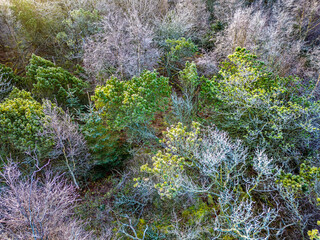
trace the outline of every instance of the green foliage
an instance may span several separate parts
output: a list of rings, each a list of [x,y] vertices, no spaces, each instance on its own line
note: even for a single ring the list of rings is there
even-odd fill
[[[320,168],[314,167],[309,166],[306,162],[300,165],[300,170],[299,175],[294,175],[290,173],[286,173],[282,170],[276,182],[276,183],[280,183],[286,188],[290,191],[296,194],[300,194],[305,193],[312,191],[313,187],[315,186],[315,182],[320,180]],[[317,201],[320,201],[320,197],[319,200]]]
[[[32,84],[35,84],[37,81],[36,76],[37,78],[37,72],[38,68],[44,68],[55,67],[55,64],[50,61],[43,58],[34,54],[33,53],[29,61],[29,65],[26,68],[26,74],[31,81]]]
[[[178,76],[179,82],[179,86],[182,92],[182,96],[179,98],[175,92],[172,97],[173,108],[173,112],[176,116],[178,121],[186,124],[190,124],[195,118],[198,111],[198,106],[199,106],[198,102],[199,98],[198,94],[201,83],[207,80],[203,77],[200,78],[198,74],[196,65],[194,62],[190,63],[191,62],[186,62],[185,68],[179,72]]]
[[[164,109],[168,101],[171,89],[168,83],[168,79],[164,77],[159,77],[157,72],[144,71],[140,77],[134,77],[130,80],[126,82],[118,80],[117,78],[113,77],[107,81],[105,86],[101,86],[96,88],[93,98],[97,110],[101,110],[101,115],[109,129],[116,130],[121,130],[133,124],[146,123],[150,122],[153,118],[156,112]]]
[[[11,91],[13,86],[14,86],[20,89],[27,88],[27,83],[26,78],[22,77],[19,76],[14,73],[13,69],[2,64],[0,64],[0,90],[1,91],[0,96],[0,101],[6,96],[7,96],[10,91]],[[3,87],[3,90],[1,90],[2,89]]]
[[[120,135],[118,132],[110,131],[109,127],[105,125],[105,122],[98,113],[90,109],[90,112],[86,115],[84,120],[85,124],[83,127],[83,132],[91,153],[94,160],[94,165],[112,167],[121,165],[123,161],[127,158],[128,154],[124,144],[120,140]],[[98,175],[98,172],[93,174]]]
[[[182,217],[186,220],[188,225],[192,225],[201,222],[205,222],[209,220],[210,215],[212,215],[215,209],[214,210],[214,205],[210,206],[211,205],[205,202],[201,200],[203,199],[199,199],[197,203],[182,212]]]
[[[238,47],[235,53],[229,56],[229,61],[223,63],[218,75],[212,79],[205,82],[202,87],[201,94],[204,108],[212,117],[213,122],[219,127],[229,132],[233,137],[242,138],[251,149],[255,149],[258,145],[263,146],[267,149],[269,154],[283,161],[287,161],[302,154],[313,148],[316,150],[318,146],[312,147],[319,135],[319,115],[320,103],[311,101],[308,97],[297,97],[299,86],[299,79],[291,77],[281,78],[267,71],[263,63],[257,60],[257,57],[244,49]],[[302,152],[297,152],[298,148]]]
[[[0,140],[5,147],[8,153],[15,154],[23,153],[26,151],[30,151],[37,150],[40,154],[44,154],[52,144],[50,136],[41,136],[41,132],[43,131],[42,120],[45,116],[41,104],[34,100],[29,92],[23,91],[19,91],[18,89],[14,88],[8,98],[0,104]]]
[[[83,54],[83,49],[82,49],[84,38],[85,38],[97,32],[98,30],[96,22],[100,20],[100,16],[96,10],[92,11],[88,11],[81,8],[79,9],[70,11],[68,18],[63,21],[64,31],[58,33],[56,38],[61,45],[62,46],[67,49],[65,56],[68,59],[72,60],[74,59],[80,61]]]
[[[88,87],[87,83],[77,78],[67,71],[60,67],[57,67],[51,62],[35,55],[31,56],[30,63],[27,67],[27,75],[30,79],[33,84],[33,88],[32,92],[36,97],[40,99],[45,98],[52,100],[56,100],[59,104],[70,107],[69,105],[75,101],[71,99],[77,99],[78,103],[85,103],[86,99],[85,91]],[[78,109],[81,104],[77,104]]]
[[[15,77],[16,77],[13,71],[10,67],[6,67],[5,65],[1,64],[0,65],[0,72],[1,76],[3,76],[6,80],[10,81],[14,81]]]
[[[138,77],[134,77],[129,81],[125,82],[113,77],[107,81],[105,86],[100,86],[96,88],[93,98],[95,104],[96,112],[93,112],[86,124],[85,130],[85,134],[91,150],[101,164],[114,165],[119,165],[127,154],[123,149],[120,138],[126,139],[120,131],[124,130],[134,125],[147,124],[152,120],[156,111],[163,110],[168,102],[168,98],[171,89],[168,83],[168,79],[164,77],[159,77],[156,72],[145,71]]]
[[[160,196],[164,198],[165,197],[171,199],[176,197],[184,191],[182,185],[186,184],[184,179],[185,167],[190,164],[190,160],[193,156],[192,150],[200,145],[197,142],[197,136],[200,132],[200,128],[199,124],[194,122],[191,131],[187,131],[187,127],[183,127],[180,122],[177,126],[171,128],[164,134],[164,138],[161,142],[167,146],[163,151],[160,150],[156,155],[152,157],[152,167],[149,167],[147,163],[140,168],[141,172],[149,173],[150,178],[137,178],[133,180],[137,182],[135,186],[139,186],[141,180],[148,183],[153,178],[157,179],[157,183],[154,186],[157,190]],[[185,147],[185,145],[189,146],[191,147]]]
[[[189,97],[193,98],[195,97],[195,93],[200,84],[201,79],[200,78],[198,75],[196,64],[193,62],[186,62],[185,67],[182,71],[179,72],[179,76],[180,88],[185,96],[189,96]]]
[[[198,48],[190,39],[181,38],[176,40],[174,39],[166,39],[164,49],[165,53],[163,57],[163,63],[166,71],[169,77],[171,77],[172,76],[183,68],[185,62],[193,57],[198,50]]]
[[[52,2],[39,1],[23,0],[10,0],[12,13],[16,20],[20,25],[18,29],[20,37],[26,41],[24,44],[25,47],[30,47],[29,44],[34,49],[40,49],[47,52],[54,52],[55,41],[54,37],[62,26],[61,23],[64,17],[64,13],[63,9],[59,5]]]

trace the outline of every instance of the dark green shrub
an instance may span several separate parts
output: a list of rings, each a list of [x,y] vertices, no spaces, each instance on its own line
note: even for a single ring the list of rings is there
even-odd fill
[[[120,138],[119,132],[110,131],[109,127],[107,126],[105,122],[99,114],[92,109],[85,117],[84,120],[86,122],[82,129],[93,159],[93,166],[95,166],[94,173],[96,176],[93,178],[99,178],[99,169],[103,168],[102,169],[121,165],[123,161],[128,155],[125,144],[121,143]]]
[[[168,83],[168,79],[164,77],[159,77],[157,72],[144,71],[140,77],[134,77],[129,81],[125,82],[113,77],[107,81],[105,86],[97,87],[93,98],[96,110],[87,115],[86,124],[84,128],[84,133],[90,149],[98,164],[110,166],[119,165],[128,155],[127,150],[124,150],[126,139],[126,133],[131,126],[149,124],[156,112],[164,109],[169,99],[171,89]]]
[[[29,65],[26,68],[27,73],[26,74],[34,85],[37,81],[36,79],[37,75],[37,71],[39,67],[44,68],[54,67],[55,65],[54,63],[34,54],[33,53],[29,61]]]
[[[87,83],[77,78],[67,71],[60,67],[57,67],[51,62],[35,55],[31,56],[30,63],[27,67],[27,75],[30,79],[31,83],[33,83],[33,88],[32,92],[36,97],[40,99],[45,98],[52,100],[57,100],[58,103],[64,106],[71,107],[75,105],[79,105],[86,102],[86,90],[88,87]],[[72,106],[69,104],[73,104]]]

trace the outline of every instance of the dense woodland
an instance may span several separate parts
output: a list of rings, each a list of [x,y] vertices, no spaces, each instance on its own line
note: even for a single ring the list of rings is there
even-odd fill
[[[93,240],[130,239],[139,240],[248,239],[320,239],[320,128],[320,0],[0,0],[0,240]]]

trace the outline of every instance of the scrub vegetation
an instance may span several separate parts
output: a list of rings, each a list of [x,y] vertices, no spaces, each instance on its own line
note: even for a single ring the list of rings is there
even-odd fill
[[[120,239],[147,240],[257,239],[320,239],[320,1],[314,0],[0,0],[0,239],[21,240],[60,239],[64,240],[89,239],[113,240]]]

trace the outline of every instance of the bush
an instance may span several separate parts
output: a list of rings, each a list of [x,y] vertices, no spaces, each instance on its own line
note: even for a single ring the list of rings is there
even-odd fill
[[[7,152],[16,155],[23,154],[24,152],[37,150],[40,154],[44,155],[50,146],[52,146],[52,139],[48,136],[40,136],[43,131],[42,121],[45,116],[41,104],[34,100],[29,92],[23,91],[19,91],[15,87],[7,99],[0,104],[0,137],[2,144],[6,148]]]
[[[95,94],[92,98],[95,104],[95,110],[92,109],[86,117],[86,124],[83,129],[91,151],[96,160],[98,165],[112,166],[119,165],[128,156],[128,151],[123,149],[126,138],[126,134],[133,127],[148,125],[157,111],[164,110],[168,102],[171,88],[168,84],[168,79],[164,77],[158,77],[158,73],[146,71],[139,77],[134,77],[130,80],[126,82],[118,80],[117,78],[113,77],[107,81],[105,86],[96,87]]]
[[[320,167],[313,167],[307,162],[303,162],[299,167],[299,174],[286,173],[282,170],[278,175],[276,179],[280,192],[285,203],[291,209],[288,213],[292,220],[291,220],[295,227],[295,229],[300,230],[300,234],[304,235],[308,229],[316,228],[320,221],[315,221],[315,219],[319,219],[320,193],[319,189],[320,183]],[[314,229],[307,232],[310,239],[313,239],[312,236],[317,240],[318,233],[316,229]]]
[[[29,65],[26,68],[26,74],[32,84],[36,84],[37,82],[36,75],[37,77],[37,72],[38,68],[44,68],[55,67],[55,64],[39,56],[37,56],[34,54],[33,54],[29,61]]]
[[[191,128],[184,127],[181,123],[168,129],[162,141],[164,148],[152,157],[151,167],[148,163],[140,167],[142,172],[147,174],[133,180],[137,181],[136,186],[147,184],[155,188],[162,199],[177,199],[184,195],[192,196],[196,199],[206,197],[211,206],[212,212],[207,210],[200,214],[213,214],[215,221],[205,221],[205,218],[200,218],[198,224],[203,227],[198,228],[200,234],[208,238],[225,236],[230,235],[236,238],[250,238],[257,234],[261,237],[269,234],[265,234],[265,230],[270,231],[270,226],[277,216],[277,209],[270,210],[265,209],[261,212],[253,211],[255,204],[253,198],[254,192],[258,192],[262,189],[271,191],[273,187],[272,182],[277,171],[272,162],[261,150],[257,150],[255,155],[251,162],[253,176],[248,172],[249,164],[246,148],[238,141],[231,141],[227,134],[212,127],[201,129],[199,124],[194,122]],[[188,227],[193,226],[189,222]]]
[[[319,147],[316,140],[319,136],[319,102],[315,102],[307,96],[298,97],[298,91],[303,91],[303,86],[299,85],[300,80],[292,77],[285,78],[281,78],[267,71],[266,68],[262,62],[257,61],[256,56],[251,54],[244,49],[238,48],[234,54],[229,56],[230,61],[223,63],[218,76],[206,82],[202,89],[202,95],[207,101],[207,108],[212,117],[212,121],[222,129],[226,130],[234,137],[244,139],[247,146],[254,150],[259,145],[265,147],[270,155],[285,164],[289,160],[301,161],[301,155],[306,154],[306,155],[315,153]]]
[[[176,40],[182,38],[190,38],[193,40],[198,40],[205,31],[208,26],[208,21],[209,15],[207,11],[206,4],[201,0],[187,0],[183,1],[169,1],[173,6],[167,12],[156,27],[156,35],[155,39],[157,43],[161,46],[165,45],[165,40],[170,39]]]
[[[1,231],[0,236],[3,239],[24,239],[28,240],[35,239],[59,239],[63,240],[72,239],[90,239],[90,233],[86,233],[83,228],[84,224],[80,221],[73,218],[73,209],[77,201],[78,196],[74,187],[66,183],[66,181],[59,176],[54,176],[51,172],[47,172],[44,179],[35,178],[35,172],[30,178],[23,178],[16,165],[11,164],[4,167],[0,175],[7,186],[2,189],[0,196],[1,221],[0,226]]]
[[[164,77],[158,77],[158,73],[154,71],[155,72],[144,71],[140,77],[134,77],[129,81],[125,82],[113,77],[107,81],[105,86],[97,87],[93,99],[97,110],[102,110],[101,116],[104,120],[109,129],[116,130],[121,130],[131,125],[136,124],[148,123],[153,119],[154,115],[157,111],[163,110],[168,102],[168,98],[170,94],[171,89],[168,83],[168,79]]]
[[[54,149],[47,153],[51,160],[51,163],[56,171],[69,172],[69,173],[75,185],[79,188],[79,179],[81,180],[88,175],[88,171],[93,166],[86,142],[79,129],[79,125],[72,120],[71,116],[47,100],[43,105],[43,110],[46,115],[42,122],[44,127],[43,136],[52,136],[53,148]]]
[[[59,4],[45,1],[16,0],[10,0],[12,13],[16,20],[19,24],[17,29],[17,35],[23,39],[24,41],[22,45],[23,48],[27,48],[29,52],[33,52],[37,49],[41,51],[47,53],[55,53],[56,42],[55,39],[56,34],[60,31],[62,27],[62,23],[65,13],[63,9]]]
[[[175,75],[178,71],[182,70],[183,67],[186,61],[191,59],[195,54],[198,50],[197,46],[189,39],[181,38],[182,39],[174,40],[168,39],[165,41],[164,50],[163,62],[165,70],[166,70],[168,77],[171,77]]]
[[[88,87],[88,84],[77,78],[67,71],[61,68],[62,67],[57,67],[51,62],[35,55],[31,56],[30,63],[27,67],[27,75],[30,79],[33,84],[33,88],[32,92],[36,97],[40,99],[45,98],[52,100],[56,100],[60,104],[64,106],[69,106],[75,98],[78,103],[78,108],[80,108],[80,104],[86,103],[86,96],[85,92]]]
[[[226,22],[227,26],[224,31],[218,34],[215,53],[220,59],[224,59],[227,55],[232,53],[236,47],[243,47],[253,52],[271,68],[281,76],[287,76],[291,74],[299,74],[299,76],[308,77],[313,74],[309,72],[309,67],[307,62],[310,56],[308,52],[314,43],[316,43],[317,29],[318,25],[317,23],[320,12],[320,6],[319,1],[313,0],[285,1],[281,2],[275,1],[268,1],[268,3],[252,4],[252,7],[241,8],[241,3],[243,6],[243,1],[231,0],[224,3],[217,4],[215,12],[219,21]],[[266,5],[272,5],[271,7]]]
[[[93,159],[92,165],[96,168],[93,173],[94,174],[93,178],[101,178],[99,170],[102,170],[102,176],[104,176],[105,172],[110,169],[110,167],[120,166],[123,162],[128,156],[127,146],[120,140],[120,132],[110,131],[110,126],[106,125],[104,119],[99,112],[95,111],[93,108],[89,108],[89,113],[84,116],[85,125],[81,128]]]
[[[200,78],[197,71],[197,68],[194,62],[190,63],[191,62],[186,62],[185,69],[179,72],[179,86],[182,92],[182,97],[178,97],[176,93],[172,95],[173,111],[177,118],[179,122],[189,124],[193,121],[197,114],[199,105],[198,100],[198,91],[202,82],[205,81],[203,76]]]

